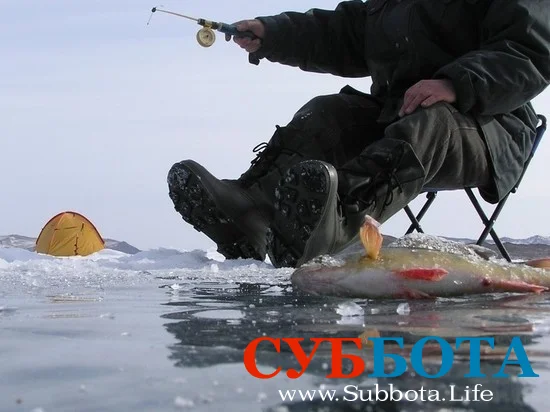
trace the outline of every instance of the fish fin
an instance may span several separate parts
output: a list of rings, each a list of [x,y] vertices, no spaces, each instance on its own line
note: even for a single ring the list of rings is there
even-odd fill
[[[550,258],[542,258],[540,259],[531,260],[523,262],[522,263],[524,264],[532,267],[546,269],[550,269]]]
[[[360,233],[359,233],[362,244],[365,249],[367,258],[375,260],[378,258],[379,253],[382,246],[383,239],[380,233],[379,228],[380,224],[374,219],[367,215],[360,229]]]
[[[414,289],[405,289],[400,293],[397,294],[393,297],[400,299],[414,300],[429,299],[437,299],[433,296],[427,293]]]
[[[488,326],[473,327],[473,329],[496,334],[503,334],[508,335],[512,333],[529,332],[533,332],[534,328],[533,324],[529,323],[525,324],[521,324],[515,325],[508,324],[504,325]]]
[[[547,287],[531,284],[521,281],[500,280],[496,280],[484,279],[482,282],[483,286],[491,287],[493,290],[497,291],[512,292],[525,293],[529,292],[539,294],[548,290]]]
[[[380,332],[376,329],[366,329],[364,332],[359,335],[360,340],[361,339],[363,346],[363,348],[371,348],[374,346],[373,342],[368,339],[371,338],[380,338]]]
[[[415,280],[422,280],[434,282],[440,281],[444,277],[448,274],[447,270],[440,268],[412,268],[410,269],[396,270],[393,272],[397,275],[406,279]]]
[[[475,244],[469,244],[465,246],[468,247],[466,248],[473,252],[478,256],[485,260],[491,260],[489,259],[494,258],[498,257],[498,256],[497,252],[496,252],[491,249]]]

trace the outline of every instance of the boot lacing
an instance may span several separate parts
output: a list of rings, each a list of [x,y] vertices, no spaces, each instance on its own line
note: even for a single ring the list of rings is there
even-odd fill
[[[403,193],[403,186],[397,174],[398,170],[396,166],[401,162],[402,154],[396,159],[389,155],[386,159],[387,164],[391,166],[385,169],[381,169],[373,176],[371,181],[372,183],[367,186],[367,190],[358,189],[355,194],[350,194],[351,201],[356,203],[360,210],[368,208],[373,205],[376,209],[380,198],[377,195],[379,190],[385,188],[384,199],[380,213],[393,202],[394,194],[394,190],[398,189],[400,193]]]
[[[251,166],[255,167],[258,172],[253,174],[254,175],[243,179],[245,183],[253,184],[255,179],[256,180],[260,178],[270,171],[273,166],[282,176],[286,171],[286,164],[281,166],[282,165],[277,164],[276,159],[281,155],[289,155],[287,156],[297,155],[304,159],[304,155],[296,150],[290,148],[279,146],[271,146],[266,142],[261,142],[252,149],[256,156],[251,162]]]

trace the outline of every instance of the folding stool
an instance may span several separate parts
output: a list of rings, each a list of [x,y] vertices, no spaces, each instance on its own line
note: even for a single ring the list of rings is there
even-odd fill
[[[538,117],[540,123],[536,130],[536,136],[534,144],[530,154],[526,161],[522,172],[518,181],[515,185],[501,201],[500,199],[489,219],[482,208],[478,199],[473,192],[472,188],[464,188],[466,193],[477,212],[485,227],[475,244],[482,245],[490,234],[504,259],[512,261],[511,257],[495,231],[494,226],[499,215],[503,209],[510,195],[518,190],[520,184],[544,134],[546,130],[546,117],[539,114]],[[428,191],[426,195],[427,199],[417,215],[414,214],[408,204],[404,209],[410,220],[411,224],[406,234],[410,234],[415,230],[420,233],[425,233],[419,223],[434,202],[438,192],[436,191]]]

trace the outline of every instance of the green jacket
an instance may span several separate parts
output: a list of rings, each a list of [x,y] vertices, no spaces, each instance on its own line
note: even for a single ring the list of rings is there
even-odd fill
[[[369,0],[341,2],[334,11],[312,9],[306,13],[288,12],[276,16],[258,17],[267,27],[261,50],[250,55],[251,61],[266,58],[271,61],[299,67],[305,71],[327,73],[345,77],[372,77],[371,93],[385,103],[379,122],[391,122],[396,120],[404,93],[411,86],[422,79],[447,78],[453,82],[457,93],[456,107],[462,112],[471,114],[479,121],[488,146],[493,166],[496,193],[482,193],[487,201],[495,202],[502,198],[516,183],[523,169],[523,165],[532,149],[537,121],[536,113],[529,102],[546,88],[550,81],[550,0]]]

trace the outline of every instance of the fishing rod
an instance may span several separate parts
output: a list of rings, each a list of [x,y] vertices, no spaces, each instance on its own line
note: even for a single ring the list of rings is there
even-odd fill
[[[202,18],[195,18],[178,13],[158,8],[159,7],[153,7],[151,11],[151,15],[147,24],[149,24],[152,17],[153,13],[158,12],[169,14],[191,20],[204,27],[198,31],[196,37],[199,44],[204,47],[209,47],[213,45],[216,39],[214,30],[233,36],[249,38],[253,40],[258,38],[252,31],[239,31],[235,25],[207,20]]]

